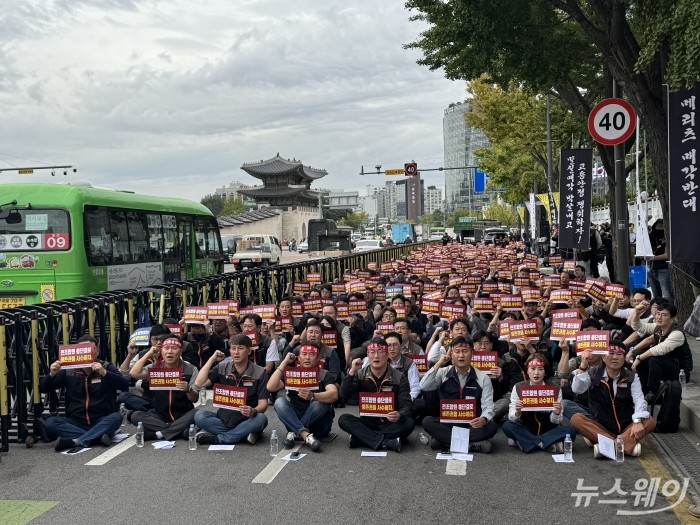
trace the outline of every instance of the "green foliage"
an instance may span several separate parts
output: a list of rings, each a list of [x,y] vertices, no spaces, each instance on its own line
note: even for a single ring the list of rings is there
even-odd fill
[[[444,212],[441,210],[436,210],[431,213],[425,214],[419,217],[419,223],[424,224],[438,226],[442,226],[444,222],[445,218]]]
[[[361,224],[368,219],[368,214],[364,212],[350,212],[343,218],[338,221],[338,225],[344,225],[349,226],[353,228],[353,230],[359,230]]]
[[[501,225],[514,226],[518,223],[518,216],[513,205],[496,202],[491,202],[485,210],[483,214],[485,219],[490,219],[497,220]]]
[[[481,210],[477,210],[457,209],[447,218],[445,223],[445,227],[449,228],[453,228],[458,221],[459,217],[470,217],[483,218]]]
[[[225,200],[222,196],[215,194],[206,194],[200,201],[201,204],[205,206],[217,217],[221,215],[221,211],[224,206]]]
[[[241,214],[246,212],[246,208],[241,198],[228,198],[224,203],[224,205],[219,215],[217,216],[225,216],[236,215]]]

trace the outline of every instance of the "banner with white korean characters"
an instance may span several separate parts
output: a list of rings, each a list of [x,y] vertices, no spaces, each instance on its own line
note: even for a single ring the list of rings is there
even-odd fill
[[[561,151],[560,182],[559,248],[589,250],[590,230],[590,218],[592,190],[592,149],[565,149]]]
[[[698,185],[696,178],[698,167],[697,163],[698,137],[699,131],[696,119],[696,103],[700,104],[700,84],[696,84],[693,88],[668,93],[669,175],[669,205],[670,219],[667,223],[670,227],[670,258],[674,263],[700,261],[700,235],[688,235],[688,231],[695,231],[694,227],[700,226],[700,216],[697,205]]]

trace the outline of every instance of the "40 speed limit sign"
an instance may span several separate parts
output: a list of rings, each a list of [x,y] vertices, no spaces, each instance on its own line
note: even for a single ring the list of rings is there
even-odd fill
[[[636,113],[630,104],[624,100],[616,98],[610,98],[602,101],[594,107],[589,116],[588,121],[588,129],[594,139],[598,142],[604,145],[614,145],[622,143],[626,140],[634,133],[636,126]]]

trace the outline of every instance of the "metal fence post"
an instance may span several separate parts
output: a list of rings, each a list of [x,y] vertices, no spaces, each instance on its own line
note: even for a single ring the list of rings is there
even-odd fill
[[[108,306],[108,317],[110,337],[110,362],[116,364],[117,364],[117,348],[116,325],[115,327],[116,317],[115,312],[116,308],[115,304],[111,301]]]
[[[8,389],[8,369],[7,356],[6,333],[5,318],[0,316],[0,452],[9,452],[9,430],[11,423]]]

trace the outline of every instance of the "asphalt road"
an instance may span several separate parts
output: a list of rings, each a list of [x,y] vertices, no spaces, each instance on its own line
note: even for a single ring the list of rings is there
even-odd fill
[[[54,501],[59,503],[30,523],[36,524],[91,523],[131,524],[138,523],[208,523],[261,524],[282,523],[327,524],[332,522],[385,524],[402,523],[501,523],[516,524],[549,523],[583,524],[608,523],[663,524],[679,522],[672,510],[633,517],[616,516],[617,510],[644,511],[643,505],[634,506],[634,496],[608,495],[603,499],[626,499],[626,504],[600,504],[594,497],[587,508],[575,505],[578,479],[587,487],[598,487],[597,493],[612,489],[616,478],[620,478],[622,490],[628,492],[649,475],[641,464],[657,464],[651,445],[644,446],[642,459],[629,458],[622,464],[592,458],[592,452],[579,437],[574,444],[574,464],[556,464],[545,451],[528,455],[508,446],[504,434],[497,434],[492,455],[473,455],[473,462],[448,462],[435,459],[436,452],[419,443],[416,429],[400,454],[389,451],[387,457],[360,457],[361,449],[348,449],[348,436],[335,427],[338,437],[316,455],[303,446],[299,451],[308,455],[297,462],[290,463],[269,457],[269,432],[276,427],[281,441],[285,431],[271,407],[267,413],[270,423],[258,445],[238,444],[233,451],[211,452],[202,447],[190,452],[185,441],[178,441],[172,450],[156,450],[148,443],[141,449],[131,446],[102,465],[85,465],[92,460],[104,461],[106,453],[113,453],[131,442],[132,436],[122,445],[94,448],[82,454],[69,456],[53,452],[53,444],[38,443],[32,450],[14,443],[0,464],[1,499]],[[279,473],[268,483],[255,483],[266,471],[279,469]],[[663,509],[669,503],[659,495],[652,509]],[[356,413],[356,406],[336,411],[336,417],[345,412]]]

